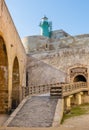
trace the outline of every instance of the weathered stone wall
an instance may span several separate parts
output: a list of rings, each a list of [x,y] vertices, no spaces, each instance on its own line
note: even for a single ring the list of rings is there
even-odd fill
[[[28,36],[24,38],[23,37],[22,42],[27,54],[36,52],[40,51],[38,52],[43,51],[47,50],[47,45],[49,42],[49,38],[41,36]]]
[[[85,68],[86,71],[87,69],[87,75],[79,72],[75,74],[74,76],[79,74],[85,77],[88,83],[89,81],[89,75],[88,77],[89,71],[89,50],[89,34],[85,34],[72,37],[74,36],[69,36],[64,38],[56,39],[48,39],[44,37],[37,36],[27,37],[28,38],[23,40],[27,40],[23,43],[27,42],[28,46],[30,46],[31,48],[32,49],[28,48],[28,53],[30,53],[31,54],[27,56],[30,58],[30,56],[31,56],[35,58],[35,62],[34,59],[32,59],[31,64],[29,64],[29,61],[28,64],[29,65],[34,64],[33,65],[33,67],[31,66],[27,69],[29,70],[31,69],[30,73],[29,74],[30,76],[29,81],[31,81],[34,85],[45,84],[50,82],[51,84],[52,80],[51,81],[53,75],[53,79],[54,79],[58,79],[56,80],[53,80],[56,82],[64,77],[65,77],[65,80],[61,80],[58,82],[68,82],[66,83],[72,82],[74,77],[71,78],[70,70],[77,67],[81,68]],[[58,70],[63,73],[64,73],[64,75],[60,73],[58,74],[56,74],[56,70],[57,72]],[[45,81],[45,76],[43,76],[44,78],[41,77],[42,74],[46,75],[46,79]],[[44,69],[45,74],[43,72]],[[32,48],[32,46],[33,46],[35,47]],[[59,75],[61,76],[57,76],[57,75]],[[51,76],[49,76],[50,74]],[[50,79],[48,78],[50,77]]]
[[[0,0],[0,35],[3,39],[5,43],[7,55],[8,69],[8,94],[7,92],[8,100],[8,108],[11,108],[12,92],[12,86],[13,88],[12,80],[13,66],[15,58],[17,57],[19,65],[19,69],[20,81],[19,85],[20,95],[20,102],[22,99],[22,86],[26,87],[25,86],[26,78],[25,78],[26,62],[26,56],[25,51],[19,36],[14,24],[9,12],[4,0]],[[3,60],[2,58],[1,60]]]
[[[69,34],[62,30],[54,30],[56,31],[52,31],[51,39],[52,38],[53,39],[57,39],[64,38],[70,36]]]
[[[72,36],[68,34],[62,30],[57,30],[52,32],[53,34],[52,38],[48,38],[43,36],[35,35],[37,36],[28,36],[22,39],[22,42],[25,48],[27,54],[32,53],[37,53],[41,52],[39,53],[50,51],[58,51],[59,49],[66,48],[70,48],[76,46],[76,47],[83,46],[87,45],[89,41],[89,34],[78,35],[76,36]]]
[[[55,68],[45,63],[30,56],[28,56],[27,65],[28,79],[28,84],[29,88],[31,86],[35,86],[49,84],[57,83],[58,81],[58,83],[61,82],[66,82],[66,73],[62,72],[63,71],[58,70]]]
[[[83,45],[77,46],[76,45],[71,47],[72,48],[62,48],[57,51],[51,51],[42,53],[34,54],[32,56],[40,60],[41,60],[46,63],[52,66],[57,69],[62,71],[63,72],[67,73],[67,80],[69,83],[70,79],[70,74],[69,70],[72,68],[79,67],[86,67],[88,70],[88,72],[89,74],[89,69],[87,68],[89,68],[89,43],[88,45],[89,40],[88,38],[87,44]],[[84,44],[84,42],[83,40],[81,44]],[[89,82],[89,79],[88,80]]]

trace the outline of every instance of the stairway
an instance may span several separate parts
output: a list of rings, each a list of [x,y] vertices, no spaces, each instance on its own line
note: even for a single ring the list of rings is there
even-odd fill
[[[50,92],[50,96],[53,97],[62,98],[62,87],[51,87]]]

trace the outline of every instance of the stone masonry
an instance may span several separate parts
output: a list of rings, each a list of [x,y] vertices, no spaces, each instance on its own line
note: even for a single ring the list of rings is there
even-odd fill
[[[59,70],[54,67],[50,66],[50,65],[43,62],[39,60],[38,60],[35,58],[29,55],[28,54],[27,61],[27,65],[28,79],[28,85],[29,87],[32,86],[42,85],[55,83],[59,82],[57,83],[61,82],[65,82],[66,78],[66,73],[63,72]]]
[[[13,87],[16,83],[16,76],[13,76],[14,74],[17,75],[18,81],[17,86],[16,84],[19,94],[19,99],[18,97],[19,103],[23,99],[24,95],[25,95],[23,90],[26,86],[26,67],[26,55],[25,50],[23,46],[20,38],[17,31],[10,14],[4,0],[0,0],[0,60],[1,58],[0,65],[0,113],[5,113],[12,108],[12,94],[14,90],[12,89]],[[15,99],[15,103],[16,101],[18,99]],[[12,71],[15,70],[15,72]],[[17,72],[19,73],[16,73]],[[18,106],[18,103],[17,104]]]

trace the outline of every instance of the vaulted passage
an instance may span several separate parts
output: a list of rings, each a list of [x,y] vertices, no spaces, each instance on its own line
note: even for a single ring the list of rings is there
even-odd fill
[[[19,102],[19,91],[20,93],[19,88],[19,65],[17,57],[16,57],[14,61],[13,70],[12,83],[12,109],[14,109],[18,106]]]
[[[85,77],[82,75],[78,75],[74,78],[74,82],[78,82],[82,81],[83,82],[87,82]]]
[[[6,113],[8,109],[8,64],[7,53],[5,44],[4,40],[0,35],[0,113]]]

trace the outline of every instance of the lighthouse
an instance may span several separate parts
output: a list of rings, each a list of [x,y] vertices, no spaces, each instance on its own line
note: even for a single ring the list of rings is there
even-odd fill
[[[52,22],[48,22],[48,19],[45,15],[41,20],[40,25],[39,25],[41,29],[41,35],[44,36],[51,38],[49,37],[51,37],[52,27]]]

